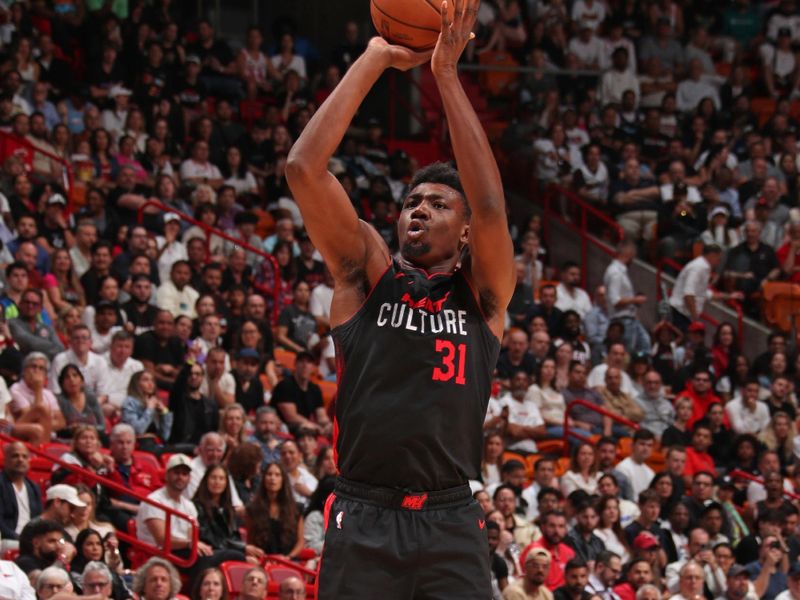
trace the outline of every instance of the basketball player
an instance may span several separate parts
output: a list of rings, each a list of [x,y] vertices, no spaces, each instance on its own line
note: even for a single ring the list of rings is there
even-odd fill
[[[290,153],[286,174],[313,242],[321,252],[335,279],[331,319],[340,375],[334,432],[339,479],[326,507],[327,529],[319,577],[319,600],[430,599],[487,600],[491,595],[488,545],[483,512],[471,498],[468,480],[478,477],[481,458],[482,429],[507,306],[516,281],[500,176],[484,131],[457,78],[457,62],[471,36],[480,0],[456,0],[451,23],[443,6],[442,31],[430,62],[446,111],[458,172],[440,163],[421,170],[414,177],[397,222],[401,254],[393,258],[380,235],[356,215],[348,197],[327,166],[366,94],[387,68],[410,69],[430,58],[375,37],[312,119]]]

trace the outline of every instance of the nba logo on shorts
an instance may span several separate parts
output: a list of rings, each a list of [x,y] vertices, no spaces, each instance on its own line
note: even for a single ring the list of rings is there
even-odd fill
[[[342,525],[344,513],[341,510],[336,516],[336,521],[337,529],[342,529]]]

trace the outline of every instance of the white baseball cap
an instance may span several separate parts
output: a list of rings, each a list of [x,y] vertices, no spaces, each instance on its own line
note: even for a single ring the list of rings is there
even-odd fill
[[[76,507],[83,508],[88,505],[80,499],[77,491],[73,486],[65,484],[58,484],[47,489],[46,497],[48,501],[56,499],[68,502],[70,504]]]
[[[184,454],[173,454],[169,459],[166,466],[166,470],[168,471],[174,468],[182,466],[186,467],[191,470],[192,468],[192,463],[190,458]]]

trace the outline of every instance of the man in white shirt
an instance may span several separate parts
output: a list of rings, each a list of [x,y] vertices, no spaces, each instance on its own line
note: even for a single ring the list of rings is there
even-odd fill
[[[192,319],[196,318],[195,304],[200,294],[190,285],[191,277],[191,268],[187,261],[181,260],[173,263],[170,273],[170,279],[159,286],[157,293],[157,305],[163,310],[167,310],[175,317],[184,315]]]
[[[526,398],[526,394],[530,385],[529,376],[523,371],[517,371],[512,376],[509,383],[510,391],[499,399],[501,408],[508,408],[508,425],[506,429],[506,448],[513,451],[528,453],[535,453],[537,449],[535,438],[543,438],[547,435],[544,421],[538,407],[534,401]]]
[[[622,377],[621,391],[633,398],[637,395],[630,376],[624,371],[625,359],[627,354],[624,344],[620,343],[613,343],[608,349],[606,361],[594,367],[589,374],[587,380],[587,387],[594,388],[599,388],[605,385],[605,378],[606,372],[609,367],[613,367],[620,369]]]
[[[85,390],[97,394],[99,382],[104,375],[105,364],[101,356],[91,351],[92,347],[92,340],[90,328],[84,324],[76,324],[70,332],[70,345],[69,349],[56,355],[53,359],[48,382],[48,386],[53,393],[59,394],[61,390],[58,381],[58,377],[62,369],[68,364],[73,364],[79,369],[84,378],[84,384]]]
[[[641,96],[639,81],[635,74],[628,67],[629,60],[628,51],[625,47],[617,47],[612,54],[612,68],[605,72],[601,79],[598,92],[598,96],[601,104],[621,104],[623,94],[629,90],[634,92],[637,106]]]
[[[633,436],[633,445],[631,455],[624,459],[616,466],[616,470],[624,474],[630,482],[634,498],[638,498],[641,492],[648,489],[655,473],[646,463],[653,453],[655,442],[655,435],[647,429],[638,429]]]
[[[591,300],[587,292],[582,289],[578,286],[581,276],[580,267],[574,262],[569,261],[562,264],[561,271],[561,281],[556,288],[557,294],[556,308],[564,312],[568,310],[574,310],[583,319],[592,308]]]
[[[555,473],[555,460],[545,455],[538,459],[534,466],[534,473],[533,482],[521,492],[521,496],[527,503],[525,515],[525,519],[531,522],[538,517],[539,513],[538,506],[538,495],[541,490],[545,488],[552,488],[559,489],[559,483],[558,478]]]
[[[685,112],[694,111],[702,100],[709,97],[718,111],[721,107],[721,103],[718,92],[716,87],[703,78],[703,66],[701,61],[695,58],[689,62],[689,76],[678,85],[676,96],[677,106],[678,110]]]
[[[672,311],[673,323],[685,332],[691,322],[699,320],[705,303],[707,299],[728,299],[743,300],[744,296],[741,292],[722,293],[711,290],[712,273],[716,270],[720,263],[722,256],[722,249],[717,244],[704,245],[702,255],[689,262],[681,271],[672,290],[669,301]]]
[[[596,36],[591,23],[587,21],[579,23],[579,34],[570,40],[568,46],[568,51],[576,57],[578,62],[577,68],[591,70],[599,70],[603,55],[603,44],[599,37]]]
[[[131,358],[133,352],[134,342],[133,335],[123,330],[115,333],[112,337],[110,350],[104,357],[104,373],[98,385],[98,391],[104,411],[107,415],[117,413],[121,408],[123,403],[127,396],[127,391],[131,376],[135,373],[144,370],[143,364],[138,360]]]
[[[4,600],[36,600],[36,595],[26,574],[13,562],[9,560],[0,560],[0,597]]]
[[[125,130],[128,113],[129,98],[132,94],[131,90],[127,89],[120,85],[114,85],[109,92],[109,96],[114,103],[114,107],[104,110],[101,117],[101,125],[109,134],[113,141],[117,142]]]
[[[226,445],[221,435],[215,432],[209,432],[203,435],[198,446],[198,455],[192,459],[190,479],[186,487],[183,491],[183,496],[188,499],[193,498],[209,466],[221,464],[225,451]],[[234,510],[243,514],[244,507],[232,478],[229,476],[229,487],[231,491],[231,499]]]
[[[223,178],[218,167],[209,161],[210,149],[208,143],[203,140],[197,140],[192,147],[191,157],[181,163],[180,170],[180,178],[188,185],[196,186],[204,183],[210,185],[215,189],[219,187],[223,184]]]
[[[584,26],[591,28],[592,31],[597,31],[600,27],[605,19],[606,15],[606,8],[604,3],[598,0],[577,0],[572,6],[571,15],[571,20],[576,23],[580,23]]]
[[[637,317],[637,308],[647,301],[646,295],[636,293],[628,272],[628,266],[636,255],[637,251],[636,244],[632,241],[625,241],[620,245],[616,259],[610,263],[603,276],[603,280],[606,290],[607,303],[610,319],[621,320],[625,328],[624,338],[626,349],[632,353],[649,351],[651,347],[649,334]]]
[[[175,454],[168,460],[165,477],[165,486],[148,495],[148,499],[152,500],[171,508],[192,518],[197,519],[197,511],[191,500],[184,493],[190,481],[192,469],[192,461],[184,454]],[[162,548],[165,536],[165,512],[148,503],[142,502],[136,518],[137,536],[142,541]],[[177,518],[173,515],[170,520],[172,549],[176,550],[188,548],[191,542],[191,523],[184,519]],[[201,555],[209,555],[212,548],[200,541],[198,547]]]
[[[594,566],[594,570],[591,574],[584,591],[590,595],[597,595],[606,600],[620,600],[620,596],[613,591],[614,586],[620,578],[622,573],[622,564],[620,556],[613,552],[604,549],[597,557]]]
[[[330,325],[330,311],[333,295],[333,279],[329,269],[326,266],[324,270],[324,281],[315,286],[311,293],[309,303],[309,309],[311,313],[317,320],[318,324],[327,327]]]
[[[770,421],[770,414],[767,405],[759,400],[761,388],[757,379],[750,379],[745,383],[741,397],[735,397],[724,406],[733,431],[737,434],[758,434],[768,426]]]
[[[97,240],[97,227],[92,221],[80,221],[77,225],[75,231],[75,245],[69,250],[70,258],[72,259],[73,269],[78,278],[82,277],[89,269],[91,265],[91,247]]]

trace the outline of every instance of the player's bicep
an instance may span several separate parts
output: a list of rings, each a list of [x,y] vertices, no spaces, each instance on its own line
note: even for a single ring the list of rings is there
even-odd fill
[[[356,267],[363,267],[366,260],[367,241],[363,233],[357,214],[340,182],[329,171],[318,177],[304,170],[287,170],[287,179],[301,212],[305,226],[312,241],[335,276]]]

